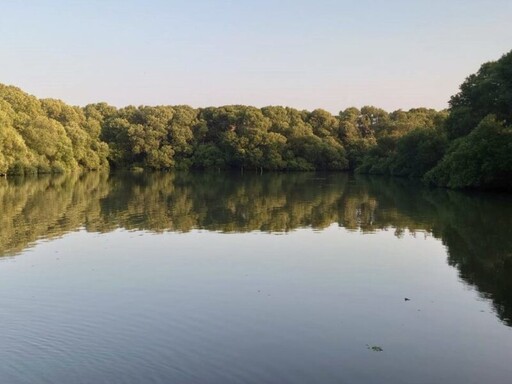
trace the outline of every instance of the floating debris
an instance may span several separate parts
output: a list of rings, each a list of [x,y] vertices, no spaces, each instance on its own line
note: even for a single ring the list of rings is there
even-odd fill
[[[375,352],[382,352],[383,350],[383,348],[379,346],[373,345],[375,346],[369,346],[367,343],[367,349],[368,349]]]

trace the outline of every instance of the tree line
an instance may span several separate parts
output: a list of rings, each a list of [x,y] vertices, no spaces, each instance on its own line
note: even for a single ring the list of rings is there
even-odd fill
[[[240,105],[203,108],[184,106],[147,106],[116,108],[105,103],[90,104],[84,107],[70,106],[59,100],[35,98],[12,86],[0,85],[0,174],[60,173],[78,170],[95,170],[105,168],[140,168],[156,170],[183,169],[222,169],[235,168],[240,170],[301,171],[325,170],[418,177],[431,184],[456,188],[495,188],[512,190],[512,50],[497,61],[483,64],[477,73],[469,76],[460,88],[460,92],[451,98],[449,109],[444,111],[422,108],[405,111],[399,110],[389,113],[377,107],[348,108],[334,115],[324,110],[305,111],[286,107],[272,106],[261,108]]]

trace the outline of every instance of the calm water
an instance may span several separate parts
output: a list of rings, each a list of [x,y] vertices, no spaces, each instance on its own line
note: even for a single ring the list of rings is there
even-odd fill
[[[107,175],[95,173],[79,177],[0,180],[0,383],[92,383],[405,383],[512,383],[512,197],[507,195],[469,194],[439,189],[431,190],[402,179],[356,178],[343,174],[286,174],[282,175],[184,174]]]

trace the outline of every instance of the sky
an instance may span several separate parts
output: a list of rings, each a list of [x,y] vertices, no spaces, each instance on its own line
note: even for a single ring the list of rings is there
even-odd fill
[[[127,105],[188,105],[199,107],[239,104],[259,106],[281,105],[310,110],[322,108],[334,113],[352,106],[374,105],[390,111],[415,107],[446,108],[450,97],[469,74],[476,72],[482,63],[497,59],[512,49],[512,0],[353,1],[313,0],[164,1],[96,0],[81,1],[33,0],[2,0],[0,12],[0,83],[14,85],[41,98],[56,98],[77,106],[103,101],[119,107]]]

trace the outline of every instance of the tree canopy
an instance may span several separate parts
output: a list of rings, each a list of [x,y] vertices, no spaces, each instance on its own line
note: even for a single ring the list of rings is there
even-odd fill
[[[238,105],[202,108],[183,106],[130,106],[118,109],[103,102],[82,107],[70,106],[59,100],[39,99],[11,86],[0,85],[0,174],[56,173],[107,168],[143,168],[155,170],[186,169],[216,169],[235,168],[241,170],[299,171],[330,170],[424,178],[428,183],[455,188],[492,188],[511,189],[512,73],[512,51],[496,61],[483,64],[477,73],[469,76],[460,87],[460,92],[453,96],[446,111],[418,108],[407,111],[398,110],[390,113],[376,107],[348,108],[335,115],[321,109],[308,111],[278,106],[260,108]]]

